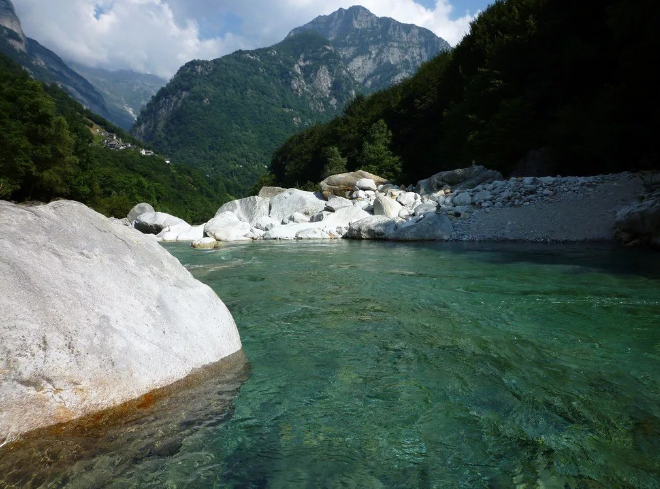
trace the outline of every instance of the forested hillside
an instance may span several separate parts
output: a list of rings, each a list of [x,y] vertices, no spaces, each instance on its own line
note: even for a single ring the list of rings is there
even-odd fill
[[[543,149],[552,172],[563,174],[591,174],[658,167],[659,77],[653,60],[660,47],[660,2],[643,0],[633,3],[618,0],[579,2],[540,0],[496,1],[472,23],[471,31],[453,51],[443,53],[422,67],[414,78],[367,98],[359,97],[345,109],[343,116],[293,136],[275,154],[271,164],[272,179],[285,186],[319,181],[328,162],[345,157],[348,169],[369,167],[371,171],[388,174],[409,183],[440,171],[469,165],[475,162],[509,174],[531,150]],[[373,158],[374,150],[382,155],[379,162]]]
[[[19,202],[32,200],[49,201],[58,198],[66,198],[80,201],[107,215],[125,216],[132,206],[141,201],[152,203],[158,210],[172,213],[182,218],[201,222],[212,216],[222,202],[232,199],[223,189],[213,187],[210,182],[194,170],[167,164],[162,157],[142,157],[137,150],[113,151],[101,146],[95,133],[103,130],[115,133],[126,142],[141,145],[139,141],[83,107],[57,87],[45,85],[30,78],[23,68],[0,54],[0,198]]]

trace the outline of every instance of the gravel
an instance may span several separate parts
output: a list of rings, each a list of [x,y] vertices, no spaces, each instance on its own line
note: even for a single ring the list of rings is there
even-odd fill
[[[476,201],[476,205],[468,210],[461,207],[457,213],[455,208],[442,206],[442,210],[450,216],[454,230],[451,239],[463,241],[521,241],[546,242],[612,241],[614,237],[613,226],[617,211],[627,205],[639,200],[644,194],[642,179],[639,174],[627,173],[589,177],[567,177],[517,178],[470,190],[472,197],[488,197],[487,192],[492,194],[489,200]]]

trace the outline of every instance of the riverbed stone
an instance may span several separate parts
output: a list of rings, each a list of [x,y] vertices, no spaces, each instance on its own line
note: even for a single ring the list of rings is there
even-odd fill
[[[238,219],[251,225],[254,226],[259,219],[269,215],[270,207],[270,199],[256,196],[249,197],[229,202],[220,207],[216,213],[216,217],[225,212],[231,212],[238,217]]]
[[[128,222],[132,223],[141,215],[147,213],[154,213],[155,209],[151,205],[147,203],[140,203],[135,206],[129,212],[127,216]]]
[[[341,197],[331,197],[328,201],[325,206],[326,210],[333,212],[338,210],[342,208],[349,207],[353,206],[353,203],[348,199]]]
[[[364,179],[370,179],[374,181],[376,185],[386,184],[387,180],[383,178],[365,171],[359,170],[354,172],[333,175],[327,178],[320,183],[321,191],[326,198],[328,198],[332,195],[343,197],[347,197],[353,190],[359,180]]]
[[[393,219],[386,216],[378,215],[373,216],[369,216],[361,220],[352,223],[349,228],[344,237],[350,239],[385,239],[389,235],[396,226],[396,221]]]
[[[468,206],[472,204],[472,198],[469,193],[465,192],[457,194],[453,197],[452,202],[455,206]]]
[[[385,216],[389,218],[393,218],[398,217],[399,213],[402,208],[401,204],[390,198],[382,194],[378,194],[375,199],[374,204],[374,215],[379,216]]]
[[[409,221],[398,226],[392,230],[387,239],[398,241],[427,241],[448,240],[451,236],[453,231],[451,223],[445,214],[430,213],[426,213],[419,219]]]
[[[30,430],[63,422],[123,403],[183,378],[194,370],[232,354],[241,348],[239,334],[229,311],[209,287],[199,282],[171,255],[152,238],[133,229],[113,224],[105,217],[79,203],[64,201],[28,208],[0,201],[0,275],[3,281],[0,302],[0,445]]]
[[[250,239],[245,236],[251,232],[252,227],[247,223],[242,221],[234,214],[228,211],[217,216],[208,222],[205,226],[204,230],[207,235],[219,241],[225,241],[229,242],[236,241],[245,241]]]
[[[280,221],[297,212],[310,216],[314,215],[325,209],[326,201],[320,194],[294,189],[290,189],[285,192],[271,199],[270,204],[270,217]]]
[[[143,233],[148,234],[158,234],[167,227],[182,224],[190,225],[180,218],[179,218],[166,213],[158,212],[150,212],[148,213],[144,213],[138,216],[134,222],[134,227]]]
[[[417,183],[415,190],[418,194],[425,195],[432,194],[442,189],[451,189],[455,190],[470,189],[477,187],[478,185],[490,183],[504,179],[498,171],[490,170],[480,165],[476,165],[471,167],[442,172],[438,173],[427,179],[421,180]]]

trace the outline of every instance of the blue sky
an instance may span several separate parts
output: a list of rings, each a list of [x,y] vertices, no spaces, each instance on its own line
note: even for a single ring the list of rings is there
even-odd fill
[[[489,2],[484,0],[197,0],[59,0],[46,2],[42,0],[13,0],[26,34],[54,51],[65,59],[108,69],[130,69],[169,78],[185,63],[193,59],[213,59],[240,49],[251,49],[269,46],[282,40],[290,30],[306,23],[316,17],[358,4],[367,8],[377,15],[391,17],[401,22],[414,24],[428,28],[454,46],[464,36],[477,12],[486,8]]]

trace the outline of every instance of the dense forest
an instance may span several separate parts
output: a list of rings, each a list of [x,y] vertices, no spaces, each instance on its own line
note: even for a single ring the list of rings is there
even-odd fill
[[[132,131],[137,136],[178,161],[199,169],[206,174],[223,179],[230,193],[243,193],[265,172],[275,149],[292,134],[316,121],[326,121],[341,113],[341,109],[361,87],[348,73],[338,54],[328,47],[328,41],[314,32],[299,34],[272,47],[249,51],[239,51],[212,61],[192,61],[183,66],[166,87],[162,88],[141,113]],[[316,87],[317,73],[321,65],[326,66],[333,83],[328,93]],[[291,89],[295,84],[300,89],[298,94]]]
[[[159,211],[167,212],[193,222],[202,222],[211,217],[222,203],[234,199],[218,184],[214,185],[194,169],[167,164],[162,157],[142,157],[137,150],[113,151],[102,146],[92,128],[115,133],[125,141],[142,147],[141,142],[80,105],[57,87],[46,85],[32,79],[23,68],[0,54],[0,198],[19,202],[35,200],[47,202],[57,198],[65,198],[80,201],[109,216],[124,217],[137,202],[149,202]]]
[[[510,174],[531,150],[543,150],[549,171],[560,174],[595,174],[658,167],[659,77],[653,59],[660,50],[660,3],[655,0],[580,2],[564,0],[509,0],[495,2],[472,23],[470,33],[451,51],[444,53],[422,66],[417,75],[396,86],[367,97],[357,97],[337,119],[310,128],[290,138],[273,156],[270,172],[261,182],[303,186],[320,181],[330,168],[366,169],[409,184],[443,170],[479,164]]]

